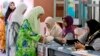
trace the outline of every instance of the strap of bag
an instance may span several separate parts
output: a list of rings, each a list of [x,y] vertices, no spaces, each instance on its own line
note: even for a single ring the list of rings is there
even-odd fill
[[[89,44],[95,37],[100,31],[99,29],[98,31],[97,31],[89,37],[88,41],[86,43],[87,47]]]

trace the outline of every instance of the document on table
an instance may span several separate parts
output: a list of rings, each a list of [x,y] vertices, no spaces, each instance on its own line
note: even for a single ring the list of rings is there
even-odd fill
[[[83,50],[79,50],[81,51],[77,51],[71,52],[74,54],[72,55],[81,56],[79,55],[84,56],[99,56],[94,54],[87,52],[89,51]]]

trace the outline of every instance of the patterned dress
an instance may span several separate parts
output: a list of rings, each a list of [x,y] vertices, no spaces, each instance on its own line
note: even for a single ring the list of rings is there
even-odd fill
[[[16,56],[36,56],[37,55],[36,50],[37,44],[40,38],[40,35],[33,32],[29,23],[27,19],[26,19],[22,25],[19,31],[17,40],[16,49]]]
[[[0,18],[0,50],[5,50],[6,46],[6,42],[5,35],[5,25],[4,20]]]

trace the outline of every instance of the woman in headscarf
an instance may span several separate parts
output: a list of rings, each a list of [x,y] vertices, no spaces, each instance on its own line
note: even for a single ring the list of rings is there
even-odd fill
[[[73,18],[70,16],[64,16],[66,17],[62,18],[63,22],[63,28],[62,35],[63,39],[61,41],[64,43],[70,44],[74,44],[73,40],[75,39],[75,35],[74,37],[75,33],[74,35],[73,24]]]
[[[6,12],[5,17],[5,22],[7,25],[7,20],[9,16],[15,9],[15,3],[14,2],[10,2],[10,3]]]
[[[23,16],[27,8],[27,7],[24,3],[20,3],[16,8],[14,12],[12,14],[10,18],[10,20],[8,24],[7,33],[7,55],[14,56],[15,56],[15,51],[14,53],[15,50],[17,37],[19,29],[22,24],[23,20]],[[11,54],[13,51],[14,55]]]
[[[43,14],[44,14],[44,10],[41,6],[37,6],[37,7],[32,8],[28,14],[26,15],[28,15],[24,21],[19,31],[17,42],[16,51],[16,56],[36,56],[37,54],[36,50],[37,46],[37,43],[42,39],[40,33],[39,29],[40,27],[40,19]]]
[[[26,10],[27,10],[27,7],[25,3],[20,3],[16,8],[18,9],[15,9],[15,10],[12,14],[10,18],[10,22],[13,23],[11,22],[16,22],[20,25],[22,25],[22,23],[24,19],[22,19]]]
[[[90,50],[100,50],[100,23],[95,20],[92,19],[92,20],[87,21],[87,25],[89,30],[89,33],[87,37],[86,42],[82,44],[81,42],[80,44],[81,40],[80,42],[76,42],[75,44],[75,48],[81,50],[79,49]]]
[[[48,40],[47,42],[51,41],[50,40],[51,38],[53,41],[53,38],[60,39],[58,38],[62,36],[62,29],[61,28],[52,17],[47,17],[45,20],[46,28],[45,35],[46,37],[47,35],[46,40]],[[50,37],[51,36],[53,37]]]
[[[6,42],[5,33],[5,26],[4,17],[1,11],[0,12],[0,50],[1,52],[5,52],[6,47],[6,43],[4,42]]]

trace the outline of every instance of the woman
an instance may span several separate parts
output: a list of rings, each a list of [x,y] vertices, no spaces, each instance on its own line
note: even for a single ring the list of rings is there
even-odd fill
[[[16,8],[14,12],[12,14],[10,18],[11,19],[8,24],[7,35],[7,53],[8,51],[7,55],[14,56],[15,56],[15,50],[17,37],[18,31],[20,27],[22,24],[23,20],[23,16],[27,8],[27,7],[24,3],[20,3]],[[12,53],[13,51],[14,55],[10,54],[11,53]],[[9,54],[9,52],[10,52],[10,53]]]
[[[7,20],[9,16],[15,9],[15,3],[14,2],[10,2],[10,3],[6,12],[5,17],[5,22],[7,25]]]
[[[62,17],[63,23],[63,30],[62,35],[63,39],[61,41],[64,43],[70,44],[74,44],[73,40],[75,39],[75,35],[74,37],[75,33],[74,35],[73,24],[73,18],[71,16],[67,16],[63,18]]]
[[[50,39],[49,35],[50,36],[53,36],[51,38],[53,41],[53,37],[57,39],[60,39],[58,38],[62,36],[62,29],[61,28],[55,21],[52,17],[47,17],[45,20],[46,28],[45,35],[47,36],[46,39],[47,41],[48,39],[47,43]]]
[[[37,7],[31,9],[29,13],[28,14],[28,15],[24,21],[19,31],[18,36],[16,48],[16,56],[36,56],[37,52],[36,54],[37,42],[38,42],[42,39],[40,33],[39,29],[40,27],[39,28],[40,24],[40,19],[43,14],[44,14],[44,10],[41,6],[37,6]]]
[[[0,12],[0,50],[1,52],[5,52],[6,47],[6,43],[4,42],[6,42],[5,35],[5,26],[4,17],[1,11]]]
[[[15,22],[16,22],[20,25],[22,25],[22,23],[24,19],[22,19],[24,15],[24,13],[25,13],[27,8],[26,4],[22,3],[20,3],[16,8],[18,9],[15,9],[15,10],[12,14],[10,18],[10,23]]]
[[[75,38],[79,40],[81,43],[85,43],[87,41],[85,41],[89,32],[88,28],[87,27],[81,28],[78,27],[74,29],[75,34]]]
[[[89,20],[88,22],[87,20],[87,24],[89,31],[89,32],[86,42],[84,44],[80,43],[81,41],[80,42],[76,42],[75,44],[75,48],[79,50],[81,49],[86,50],[100,50],[100,23],[95,20]]]

